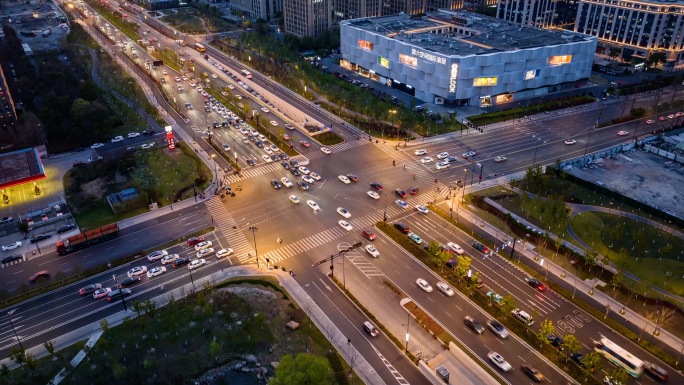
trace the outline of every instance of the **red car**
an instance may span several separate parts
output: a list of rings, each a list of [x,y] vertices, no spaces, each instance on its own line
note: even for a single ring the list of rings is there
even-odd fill
[[[400,197],[404,198],[408,195],[407,194],[404,190],[396,189],[395,192],[396,195]]]
[[[50,274],[49,271],[45,270],[44,270],[36,273],[31,276],[30,277],[29,279],[30,283],[35,283],[38,279],[42,278],[49,279]]]
[[[419,191],[419,188],[417,187],[412,187],[409,189],[409,193],[412,195],[417,195]]]
[[[371,241],[375,240],[376,239],[376,235],[369,229],[364,229],[361,233],[363,237]]]
[[[302,141],[298,142],[301,144],[299,145],[303,145],[302,146],[307,148],[311,146],[310,145],[308,142],[304,141]]]
[[[383,186],[379,183],[378,182],[374,182],[370,184],[371,187],[378,191],[382,191],[383,190]]]
[[[189,246],[193,246],[205,240],[204,237],[193,237],[187,240],[187,245]]]

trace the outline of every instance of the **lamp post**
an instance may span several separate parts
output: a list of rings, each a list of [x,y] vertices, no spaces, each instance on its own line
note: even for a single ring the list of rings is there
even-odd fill
[[[536,145],[533,159],[532,167],[533,169],[536,163],[537,152],[541,144],[537,144],[537,147]],[[541,138],[537,138],[538,142],[543,142]]]
[[[117,288],[120,290],[119,294],[120,294],[122,301],[123,306],[125,311],[127,312],[127,306],[125,300],[125,296],[123,295],[122,288],[120,288],[119,289],[119,285],[116,275],[117,274],[113,274],[113,276],[112,276]]]
[[[17,334],[13,324],[12,317],[13,313],[14,314],[17,309],[16,308],[7,312],[7,313],[9,317],[9,321],[14,335],[23,353],[24,349],[23,346],[19,337]]]
[[[255,234],[258,229],[258,228],[254,226],[251,226],[247,229],[253,233],[253,238],[255,249],[255,253],[257,265],[258,269],[259,267],[258,254],[256,240]]]
[[[194,280],[192,274],[192,269],[187,269],[189,270],[190,280],[191,278],[191,283],[193,287],[193,294],[196,290],[196,286],[195,288]]]
[[[465,190],[466,189],[467,173],[468,169],[466,168],[464,168],[465,173],[464,177],[463,184],[462,198],[460,204],[463,204],[464,200]],[[458,211],[456,220],[458,221]],[[453,205],[452,206],[453,208]]]
[[[389,112],[391,116],[391,122],[392,128],[394,131],[394,118],[397,112],[397,110],[393,109],[391,110],[389,110]],[[397,133],[397,139],[398,137],[398,131]]]
[[[386,223],[387,221],[387,215],[386,211],[387,207],[387,196],[391,194],[392,193],[387,193],[385,194],[384,195],[384,205],[383,218],[383,222]]]
[[[407,315],[407,329],[405,337],[405,352],[408,352],[408,345],[410,337],[409,329],[410,323],[410,312],[408,312]]]
[[[215,153],[211,155],[211,157],[214,163],[214,174],[216,179],[216,183],[218,186],[218,179],[217,168],[216,155]]]

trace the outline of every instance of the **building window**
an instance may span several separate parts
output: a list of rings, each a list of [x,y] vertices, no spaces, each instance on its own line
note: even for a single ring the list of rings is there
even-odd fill
[[[540,69],[535,69],[533,70],[529,70],[524,72],[524,80],[530,80],[535,78],[539,76],[540,73]]]
[[[363,40],[358,40],[358,44],[359,48],[370,51],[374,50],[373,49],[373,44],[374,43]]]
[[[473,87],[479,87],[496,86],[498,78],[496,77],[482,77],[478,78],[474,78],[473,83]]]
[[[561,55],[559,56],[553,56],[549,58],[549,64],[552,65],[559,65],[571,63],[572,57],[572,55]]]
[[[417,58],[415,57],[410,56],[402,54],[400,54],[399,57],[401,63],[404,64],[414,67],[417,67]]]
[[[381,66],[389,69],[390,65],[390,60],[381,56],[377,56],[377,63]]]

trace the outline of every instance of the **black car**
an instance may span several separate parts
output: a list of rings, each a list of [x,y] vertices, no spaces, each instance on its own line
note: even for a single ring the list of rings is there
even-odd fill
[[[350,180],[354,182],[358,182],[359,181],[359,177],[357,175],[353,174],[347,174],[347,176]]]
[[[249,164],[247,165],[253,166],[255,165],[255,161],[251,159],[247,159],[246,162]]]
[[[142,131],[143,136],[144,135],[150,135],[154,133],[154,129],[152,128],[148,128]]]
[[[542,282],[535,278],[530,278],[527,278],[527,283],[532,287],[540,291],[544,291],[546,287]]]
[[[291,168],[290,164],[287,162],[282,162],[281,164],[286,170],[290,170]]]
[[[119,284],[119,288],[123,288],[134,285],[135,284],[140,282],[141,281],[141,277],[139,276],[135,276],[137,277],[129,277],[125,279],[121,282]]]
[[[409,226],[403,223],[399,223],[399,222],[394,224],[394,227],[399,230],[403,233],[408,233],[410,229]]]
[[[288,160],[289,158],[289,157],[286,153],[283,152],[279,153],[279,155],[282,160]]]
[[[562,345],[563,343],[563,339],[559,337],[554,334],[548,334],[547,339],[551,345],[557,348],[562,351],[564,349]]]
[[[544,376],[537,370],[534,368],[526,364],[521,367],[522,372],[532,379],[536,382],[541,382],[544,380]]]
[[[490,250],[484,245],[478,242],[473,242],[471,246],[482,253],[486,254],[489,253]]]
[[[107,297],[108,301],[111,302],[121,300],[123,297],[132,295],[131,294],[131,290],[126,288],[121,288],[123,289],[115,289],[110,292]]]
[[[270,156],[272,160],[277,162],[278,160],[279,162],[280,158],[277,154],[271,154],[271,156]]]
[[[298,181],[297,184],[300,189],[305,190],[305,191],[309,189],[309,185],[302,181]]]
[[[18,260],[23,259],[23,255],[19,254],[14,254],[7,256],[2,259],[1,263],[5,264],[8,263]]]
[[[297,168],[293,167],[290,171],[294,176],[300,176],[301,174],[301,173]]]
[[[374,182],[370,184],[371,187],[378,191],[382,191],[383,190],[383,186],[379,183],[378,182]]]
[[[30,239],[30,243],[34,243],[47,239],[48,239],[53,236],[52,235],[51,233],[46,233],[42,234],[39,234],[31,238]]]
[[[278,181],[274,179],[274,180],[271,181],[272,186],[276,189],[280,189],[282,186],[279,181]]]
[[[82,296],[91,294],[102,287],[102,285],[98,283],[94,283],[96,284],[91,284],[81,288],[78,293]]]
[[[77,160],[75,161],[74,161],[72,165],[74,166],[72,167],[75,167],[82,166],[86,164],[86,162]]]
[[[76,226],[75,224],[67,224],[69,225],[64,225],[60,227],[57,231],[57,233],[62,233],[67,232],[77,227]]]
[[[466,316],[464,319],[464,323],[476,332],[476,333],[481,334],[485,331],[484,327],[476,320],[470,316]]]
[[[398,189],[396,189],[395,192],[396,195],[402,198],[404,198],[408,195],[407,194],[404,190]]]
[[[190,259],[186,257],[181,257],[175,259],[172,264],[173,267],[178,267],[189,263],[190,261]]]
[[[667,381],[669,375],[667,371],[660,367],[652,363],[645,361],[644,362],[644,368],[647,373],[651,376],[660,381]]]

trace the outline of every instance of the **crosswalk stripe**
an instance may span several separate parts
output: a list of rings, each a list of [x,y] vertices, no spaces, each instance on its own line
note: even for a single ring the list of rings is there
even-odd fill
[[[214,223],[218,231],[229,241],[229,245],[222,245],[225,247],[231,247],[234,251],[234,255],[240,256],[245,255],[248,253],[255,254],[250,244],[242,232],[235,230],[237,223],[227,209],[219,197],[215,196],[205,202],[205,203],[214,221]]]

